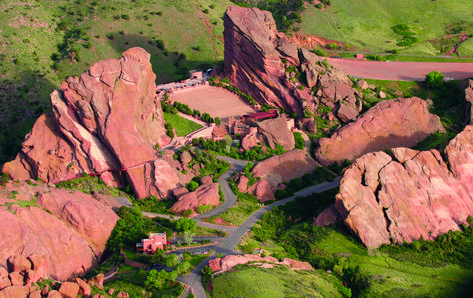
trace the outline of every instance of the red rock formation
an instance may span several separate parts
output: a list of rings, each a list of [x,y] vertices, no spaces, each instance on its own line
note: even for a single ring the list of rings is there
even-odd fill
[[[79,292],[79,288],[80,288],[78,284],[73,282],[66,282],[62,283],[58,291],[64,298],[76,298]]]
[[[419,98],[413,98],[395,99],[383,101],[379,103],[365,113],[355,121],[343,127],[332,135],[330,138],[323,138],[319,140],[318,146],[315,150],[315,154],[317,161],[324,165],[332,164],[335,162],[341,163],[346,160],[352,161],[366,153],[376,151],[388,149],[392,147],[401,146],[411,147],[431,134],[438,131],[445,132],[439,117],[429,112],[425,101]]]
[[[313,172],[317,166],[317,164],[313,159],[309,157],[305,151],[297,149],[278,155],[277,155],[260,162],[252,169],[253,177],[260,178],[254,185],[249,187],[247,186],[248,180],[247,178],[242,176],[240,179],[244,179],[238,185],[239,189],[252,193],[263,202],[274,199],[274,195],[275,189],[281,182],[288,181],[294,178],[301,177],[305,174]]]
[[[174,213],[178,214],[182,214],[184,211],[189,209],[193,211],[194,216],[198,211],[198,207],[205,205],[217,206],[220,204],[219,185],[218,183],[212,183],[210,184],[205,184],[200,186],[193,192],[188,193],[183,195],[179,197],[178,201],[173,205],[171,209]]]
[[[27,298],[29,293],[30,292],[28,287],[26,286],[10,286],[0,291],[0,298]]]
[[[45,186],[32,186],[25,183],[16,183],[0,189],[0,237],[0,268],[6,266],[8,260],[10,270],[27,271],[35,271],[28,275],[32,281],[40,277],[46,277],[61,280],[65,280],[85,273],[94,266],[104,250],[106,242],[119,217],[113,211],[98,202],[90,196],[79,192],[49,188]],[[8,201],[7,196],[13,192],[18,192],[15,196],[15,200],[10,200],[11,206],[3,204]],[[16,200],[23,201],[29,201],[29,206],[25,208],[15,204]]]
[[[224,16],[225,68],[226,75],[234,85],[245,93],[249,94],[261,103],[283,108],[297,114],[302,118],[305,108],[314,112],[320,100],[331,107],[341,108],[339,115],[342,120],[346,122],[357,116],[361,109],[361,103],[356,91],[352,86],[351,80],[344,74],[321,63],[316,55],[304,49],[299,48],[282,33],[277,31],[275,22],[270,12],[252,8],[229,6]],[[286,66],[295,66],[307,79],[307,88],[300,88],[300,83],[295,78],[295,72],[286,72]],[[317,89],[317,94],[311,94],[314,85]]]
[[[85,73],[79,77],[71,77],[61,84],[60,90],[51,93],[52,116],[43,115],[36,122],[31,132],[27,135],[22,149],[15,161],[5,164],[2,171],[9,174],[15,179],[40,178],[44,181],[54,183],[77,177],[84,172],[89,173],[101,173],[102,180],[111,185],[117,185],[124,182],[118,170],[126,171],[126,178],[138,198],[144,198],[153,195],[160,198],[167,197],[172,189],[180,185],[177,171],[166,162],[159,160],[154,148],[156,144],[163,146],[169,143],[164,126],[164,119],[160,104],[155,96],[155,76],[152,71],[149,54],[141,48],[132,48],[123,53],[120,59],[109,59],[96,63]]]
[[[208,266],[213,269],[214,272],[223,272],[229,270],[237,265],[243,264],[247,264],[251,262],[264,262],[282,265],[286,265],[289,269],[294,270],[314,270],[311,265],[307,262],[303,262],[287,258],[284,258],[281,263],[276,258],[269,256],[261,257],[260,255],[250,254],[243,255],[229,255],[223,258],[219,258],[213,259],[209,261]]]
[[[440,234],[453,230],[459,230],[459,225],[466,223],[468,216],[473,214],[473,197],[470,192],[473,187],[472,171],[473,167],[473,126],[467,126],[464,131],[451,141],[445,150],[445,162],[438,150],[433,150],[421,152],[405,148],[398,148],[392,149],[394,159],[383,152],[369,153],[356,160],[354,164],[347,168],[341,181],[339,194],[337,196],[337,209],[347,225],[361,240],[368,247],[376,247],[384,243],[396,243],[411,242],[420,238],[429,239],[434,239]]]

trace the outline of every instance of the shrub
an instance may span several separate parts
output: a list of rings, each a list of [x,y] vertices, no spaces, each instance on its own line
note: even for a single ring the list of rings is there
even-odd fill
[[[428,88],[437,89],[438,89],[443,86],[445,76],[441,73],[437,71],[432,71],[426,75],[425,82]]]
[[[209,10],[208,9],[204,9],[203,12],[203,13],[208,14],[209,12]]]
[[[129,20],[130,18],[131,17],[127,14],[123,14],[122,13],[121,18],[125,20]]]
[[[106,35],[107,38],[111,40],[115,39],[114,38],[114,34],[110,33]]]
[[[191,192],[195,191],[200,185],[195,181],[190,181],[190,182],[186,184],[186,188]]]

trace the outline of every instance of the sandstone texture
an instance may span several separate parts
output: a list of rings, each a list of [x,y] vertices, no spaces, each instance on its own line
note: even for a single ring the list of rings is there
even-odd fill
[[[155,94],[155,75],[152,71],[149,54],[141,48],[131,48],[123,53],[120,59],[108,59],[96,63],[86,72],[79,77],[71,77],[62,83],[60,89],[51,94],[52,114],[39,117],[31,132],[26,137],[21,150],[14,161],[5,164],[2,171],[11,175],[13,179],[38,179],[50,183],[54,183],[78,177],[84,173],[97,174],[109,185],[122,185],[125,181],[130,184],[138,198],[144,198],[153,195],[159,198],[167,197],[174,188],[180,186],[178,170],[156,154],[155,145],[164,146],[171,142],[165,131],[162,108]]]
[[[180,196],[176,203],[172,206],[171,210],[177,214],[182,214],[186,210],[190,209],[195,216],[198,212],[198,206],[210,205],[214,207],[220,204],[219,183],[212,183],[208,184],[204,184],[200,186],[194,191]]]
[[[246,8],[234,6],[229,6],[224,16],[225,62],[225,74],[232,84],[261,103],[283,108],[287,111],[295,113],[301,118],[307,109],[314,113],[320,101],[335,110],[341,109],[340,115],[341,121],[349,121],[358,115],[361,110],[361,101],[349,78],[343,73],[325,64],[313,53],[305,49],[298,47],[282,33],[277,31],[275,22],[270,12],[260,10],[256,8]],[[296,80],[296,71],[307,77],[306,88],[301,88],[301,83]],[[285,70],[291,67],[290,71]]]
[[[329,138],[323,138],[319,140],[318,146],[315,150],[316,160],[325,165],[329,165],[336,162],[340,164],[346,160],[352,161],[366,153],[371,152],[388,149],[393,147],[402,146],[409,147],[424,139],[431,134],[438,131],[445,132],[438,116],[431,114],[428,110],[426,101],[419,98],[412,98],[394,99],[382,101],[362,115],[354,122],[348,124],[337,131]]]
[[[292,150],[295,146],[295,141],[294,136],[287,126],[286,121],[287,121],[284,114],[279,117],[258,122],[256,124],[258,128],[258,132],[261,136],[262,140],[267,144],[273,149],[276,149],[277,143],[283,146],[284,150]]]
[[[91,196],[79,192],[50,188],[43,185],[34,186],[23,183],[10,183],[4,187],[0,187],[0,252],[0,268],[7,269],[11,272],[21,274],[21,285],[23,285],[23,275],[27,284],[34,282],[44,277],[60,280],[65,280],[84,274],[96,265],[104,250],[107,241],[118,219],[117,215],[109,208],[101,204]]]
[[[392,149],[393,157],[383,152],[368,153],[359,158],[345,170],[336,199],[337,210],[347,226],[356,234],[367,247],[376,247],[382,244],[410,242],[421,238],[431,240],[450,230],[460,230],[459,225],[467,223],[467,217],[473,213],[473,198],[471,191],[473,187],[473,126],[468,126],[450,142],[443,154],[436,150],[425,151],[421,152],[403,147]]]
[[[248,187],[248,178],[241,175],[238,186],[240,191],[253,193],[257,198],[263,202],[274,199],[274,193],[276,188],[283,182],[288,181],[294,178],[301,177],[305,174],[314,172],[318,164],[302,150],[297,149],[274,156],[258,163],[252,170],[253,177],[259,180],[253,185]]]
[[[280,262],[276,258],[269,256],[261,257],[263,256],[252,254],[247,254],[243,255],[229,255],[225,257],[213,259],[209,261],[208,266],[213,269],[214,272],[224,272],[232,268],[237,265],[243,264],[247,264],[251,262],[264,262],[274,264],[282,265],[286,265],[289,269],[294,270],[314,270],[311,265],[307,262],[303,262],[291,259],[285,258]]]

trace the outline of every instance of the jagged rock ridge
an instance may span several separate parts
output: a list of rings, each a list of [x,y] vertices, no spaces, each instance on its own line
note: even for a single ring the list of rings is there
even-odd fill
[[[421,152],[406,148],[392,148],[393,157],[383,152],[369,153],[356,160],[354,164],[345,170],[340,186],[340,191],[336,198],[337,209],[347,225],[361,240],[368,247],[376,247],[382,244],[410,242],[421,238],[430,240],[450,230],[460,230],[459,225],[467,223],[468,216],[473,214],[473,198],[472,194],[473,184],[473,126],[469,125],[446,146],[443,156],[438,150],[423,151]]]
[[[83,173],[101,173],[101,177],[107,184],[120,185],[126,179],[139,199],[153,195],[160,198],[167,197],[172,189],[181,186],[178,171],[158,155],[155,149],[156,145],[162,146],[168,144],[170,140],[166,134],[162,109],[155,93],[155,75],[152,71],[149,54],[141,48],[131,48],[123,53],[120,59],[106,59],[95,64],[79,78],[71,77],[61,84],[61,88],[51,94],[52,114],[39,117],[31,132],[27,135],[21,151],[13,162],[6,163],[3,170],[15,179],[39,178],[44,181],[54,183],[77,177]]]
[[[301,117],[306,109],[315,112],[316,108],[320,101],[337,110],[337,115],[341,120],[346,122],[356,117],[361,110],[360,94],[353,88],[351,80],[343,73],[330,67],[325,66],[316,55],[306,49],[298,48],[282,33],[277,31],[275,22],[270,12],[260,10],[256,8],[246,8],[234,6],[229,6],[224,16],[225,60],[225,74],[235,86],[244,92],[253,96],[258,102],[284,108],[288,111],[296,113]],[[300,88],[300,84],[294,78],[295,73],[285,72],[288,66],[296,67],[306,79],[306,88]],[[311,91],[314,86],[316,87],[316,95]]]
[[[50,188],[43,185],[34,186],[22,183],[11,183],[5,187],[0,186],[0,250],[0,271],[7,268],[7,260],[11,257],[20,256],[24,258],[28,257],[32,263],[35,276],[60,280],[66,280],[86,273],[97,265],[104,250],[108,239],[118,219],[117,215],[109,208],[100,203],[91,196],[80,192]]]
[[[435,132],[446,132],[440,121],[439,117],[429,112],[426,101],[419,98],[413,97],[414,98],[394,99],[382,101],[355,120],[337,131],[329,138],[321,138],[314,153],[317,161],[324,165],[328,165],[336,162],[340,164],[345,160],[352,161],[366,153],[371,152],[388,149],[392,147],[402,146],[409,147],[414,145],[428,136]]]

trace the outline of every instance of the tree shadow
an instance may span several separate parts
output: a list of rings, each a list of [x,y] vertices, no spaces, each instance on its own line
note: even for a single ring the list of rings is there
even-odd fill
[[[14,158],[21,148],[21,144],[24,140],[25,135],[31,130],[37,118],[42,114],[50,112],[49,94],[57,87],[42,74],[27,67],[16,75],[0,79],[0,166],[4,163]]]
[[[150,39],[142,35],[130,34],[112,33],[114,39],[108,39],[108,43],[118,52],[121,53],[130,48],[137,47],[141,47],[151,54],[151,58],[150,58],[154,73],[156,74],[156,83],[159,84],[178,81],[189,78],[189,71],[195,69],[200,69],[205,70],[214,67],[221,62],[214,58],[208,59],[190,59],[185,53],[179,52],[166,48],[166,43],[159,39],[154,38]],[[195,52],[196,55],[205,56],[202,50],[192,47],[192,56]]]

